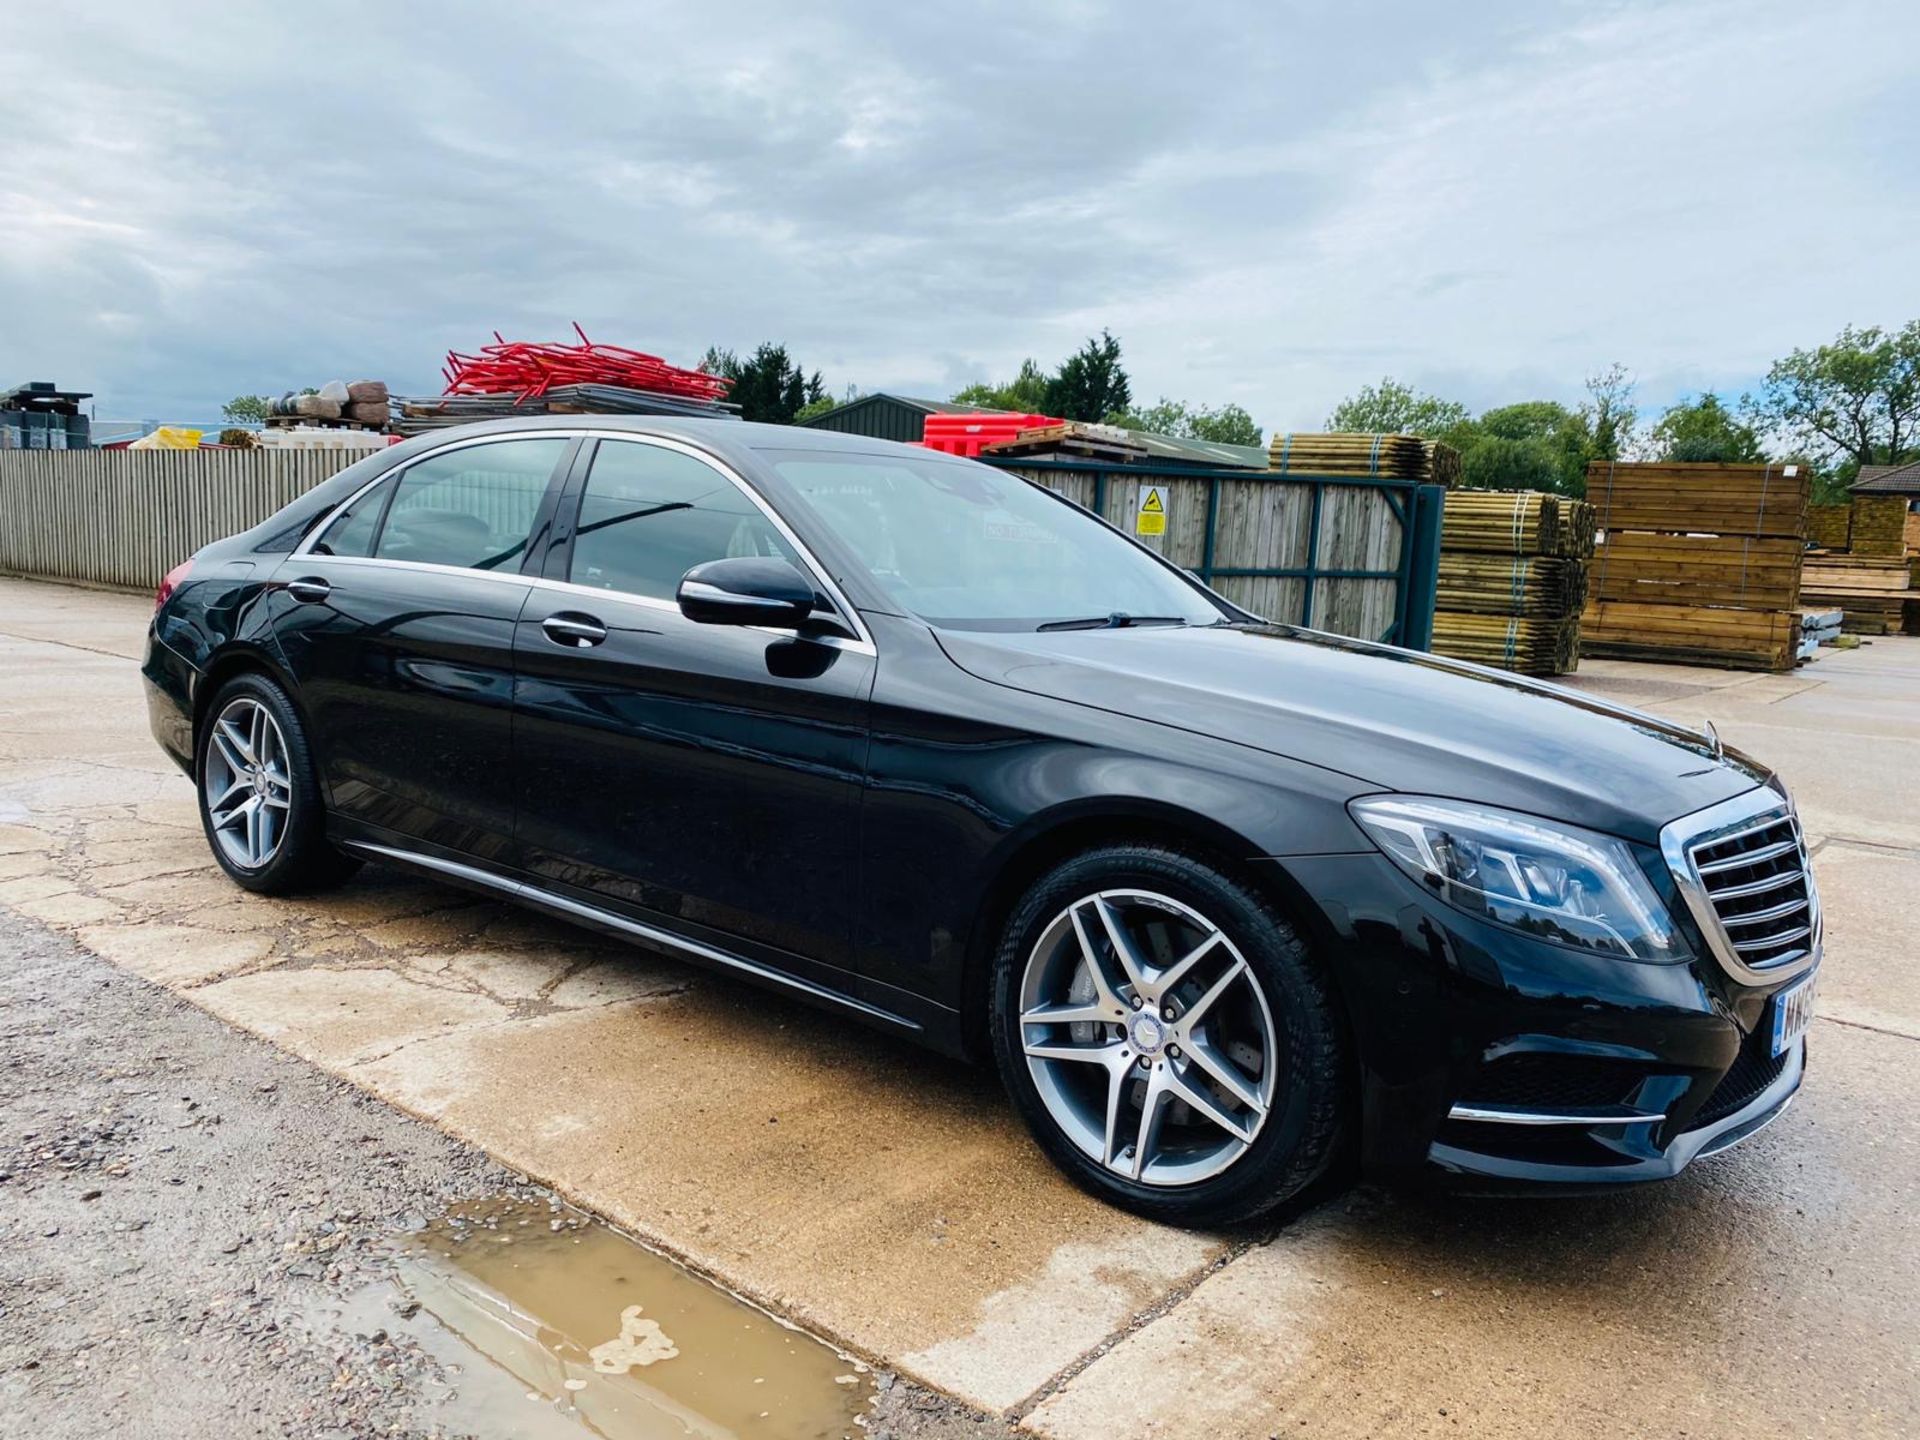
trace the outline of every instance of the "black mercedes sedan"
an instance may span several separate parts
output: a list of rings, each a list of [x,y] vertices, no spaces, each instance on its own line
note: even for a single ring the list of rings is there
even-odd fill
[[[954,1054],[991,1056],[1037,1142],[1077,1183],[1166,1222],[1213,1226],[1266,1213],[1337,1164],[1385,1177],[1446,1172],[1478,1185],[1609,1184],[1665,1177],[1767,1125],[1800,1086],[1822,926],[1794,804],[1770,772],[1705,735],[1563,689],[1425,655],[1261,622],[1083,509],[1005,472],[924,449],[810,430],[729,422],[568,418],[484,423],[417,438],[352,466],[253,529],[200,551],[161,587],[143,666],[155,736],[194,780],[212,853],[238,885],[270,894],[325,889],[369,859],[405,867],[685,956]]]

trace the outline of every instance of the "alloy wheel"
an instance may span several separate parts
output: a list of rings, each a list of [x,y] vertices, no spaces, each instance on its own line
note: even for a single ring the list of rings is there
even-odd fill
[[[241,697],[230,702],[213,722],[203,768],[202,792],[210,829],[227,860],[241,868],[255,871],[266,866],[278,851],[286,833],[292,795],[285,740],[271,712],[256,699]]]
[[[1275,1027],[1268,1000],[1244,957],[1220,928],[1190,906],[1150,891],[1112,888],[1074,900],[1047,925],[1028,957],[1021,983],[1019,1030],[1028,1070],[1050,1115],[1077,1148],[1116,1175],[1157,1188],[1190,1185],[1217,1175],[1247,1153],[1272,1110],[1279,1061]]]

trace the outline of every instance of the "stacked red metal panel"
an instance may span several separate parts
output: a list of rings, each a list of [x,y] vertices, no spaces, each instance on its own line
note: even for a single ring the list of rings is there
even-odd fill
[[[1015,438],[1025,429],[1061,424],[1059,420],[1042,415],[1005,412],[982,412],[978,413],[930,414],[926,418],[922,442],[925,447],[968,458],[977,457],[986,445]]]

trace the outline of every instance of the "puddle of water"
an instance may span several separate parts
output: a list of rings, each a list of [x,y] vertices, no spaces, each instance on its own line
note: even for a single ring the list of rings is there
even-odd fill
[[[377,1309],[385,1328],[409,1335],[456,1373],[452,1390],[434,1405],[440,1417],[479,1434],[548,1437],[596,1435],[608,1440],[723,1440],[830,1440],[862,1434],[855,1422],[874,1394],[866,1367],[578,1212],[510,1199],[463,1205],[399,1245],[396,1261],[399,1283],[420,1311],[398,1324],[388,1304],[351,1303],[340,1319],[358,1331]],[[438,1335],[421,1332],[428,1318]]]

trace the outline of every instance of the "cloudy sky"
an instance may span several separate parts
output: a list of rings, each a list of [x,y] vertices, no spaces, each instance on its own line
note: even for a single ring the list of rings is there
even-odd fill
[[[40,8],[0,46],[0,383],[33,376],[97,391],[100,418],[211,419],[230,395],[368,375],[433,391],[442,354],[488,337],[562,338],[575,319],[592,335],[693,363],[706,347],[782,339],[830,384],[929,395],[1011,373],[1025,354],[1049,364],[1103,325],[1121,337],[1138,396],[1242,403],[1267,427],[1315,428],[1338,398],[1386,373],[1479,405],[1577,395],[1582,375],[1618,360],[1636,372],[1644,405],[1704,387],[1750,387],[1772,358],[1853,324],[1920,318],[1920,5],[1910,0],[1637,0],[1125,5],[1059,0],[968,7],[900,4],[212,4],[80,0]]]

